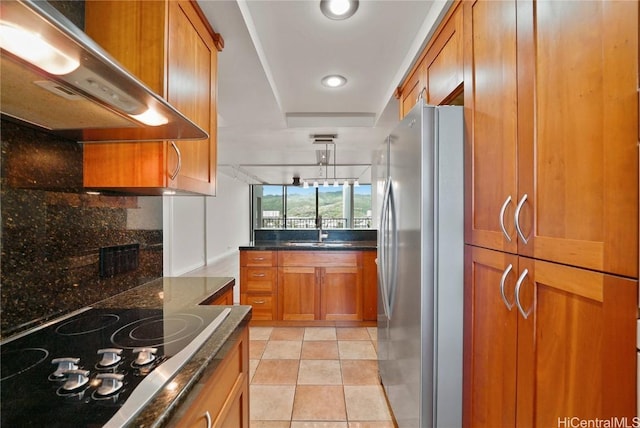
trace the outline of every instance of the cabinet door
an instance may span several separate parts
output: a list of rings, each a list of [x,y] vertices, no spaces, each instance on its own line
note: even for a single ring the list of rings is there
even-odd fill
[[[325,320],[339,320],[362,321],[363,317],[363,299],[362,276],[362,269],[354,267],[340,267],[332,268],[328,267],[321,269],[321,284],[320,291],[321,313],[320,319]]]
[[[166,4],[160,1],[85,1],[85,32],[128,70],[159,95],[166,97],[165,88],[164,64],[165,52],[164,38],[165,30]],[[167,144],[163,142],[144,142],[140,143],[101,143],[87,144],[83,146],[84,165],[83,174],[84,186],[90,188],[104,188],[118,190],[137,189],[137,193],[161,194],[161,190],[150,190],[146,193],[144,189],[161,189],[168,186],[167,167]]]
[[[399,91],[400,105],[400,119],[402,119],[416,104],[421,92],[425,89],[424,67],[424,63],[420,63],[416,68],[411,76],[407,79],[402,87]]]
[[[517,312],[514,305],[514,286],[518,268],[516,255],[465,245],[465,313],[463,409],[463,426],[468,427],[514,427],[516,419]],[[500,291],[504,290],[504,300]]]
[[[519,184],[518,201],[523,200],[520,221],[527,243],[520,242],[518,252],[528,256],[631,277],[638,277],[638,13],[638,1],[540,2],[522,1],[518,8],[519,131]]]
[[[368,321],[376,321],[377,319],[378,308],[377,299],[378,288],[377,265],[377,251],[362,251],[363,279],[363,320]]]
[[[216,143],[217,114],[216,109],[216,87],[217,49],[211,36],[191,3],[187,1],[169,1],[169,8],[167,58],[167,98],[169,102],[203,129],[209,133],[210,138],[205,140],[174,142],[180,153],[180,168],[174,179],[169,186],[211,195],[215,195]],[[178,161],[175,149],[169,151],[167,168],[171,176],[177,169]]]
[[[186,116],[208,132],[210,137],[205,140],[176,142],[104,143],[84,145],[84,186],[153,195],[161,195],[167,187],[186,194],[215,195],[217,111],[217,49],[211,29],[199,18],[196,3],[188,1],[106,1],[86,1],[85,31],[101,46],[155,92],[166,99]]]
[[[233,289],[230,289],[222,295],[220,296],[212,302],[211,301],[210,305],[233,305]]]
[[[298,321],[315,320],[319,319],[320,313],[320,270],[313,267],[279,267],[278,272],[278,320],[293,320]]]
[[[448,104],[452,102],[462,89],[463,79],[463,47],[462,28],[463,18],[462,8],[456,5],[457,9],[446,23],[430,47],[424,59],[425,83],[427,90],[427,102],[432,105]]]
[[[466,164],[465,173],[465,243],[515,253],[517,249],[513,218],[517,194],[517,179],[516,175],[517,155],[517,75],[516,46],[516,6],[514,0],[498,1],[485,0],[464,2],[465,78],[464,85]]]
[[[236,341],[229,350],[220,352],[227,352],[221,361],[219,354],[214,358],[218,359],[215,370],[211,375],[200,380],[192,393],[187,397],[183,407],[179,408],[172,421],[169,425],[181,428],[199,428],[207,425],[208,421],[212,421],[212,427],[249,428],[248,390],[249,380],[249,356],[248,352],[249,340],[247,327],[242,327],[241,331],[234,332],[232,336]]]
[[[559,426],[561,421],[576,417],[582,420],[608,420],[613,417],[621,418],[626,417],[629,424],[636,412],[636,358],[635,345],[637,300],[637,281],[543,261],[519,257],[519,293],[522,310],[528,316],[518,315],[517,410],[517,426],[536,427]]]

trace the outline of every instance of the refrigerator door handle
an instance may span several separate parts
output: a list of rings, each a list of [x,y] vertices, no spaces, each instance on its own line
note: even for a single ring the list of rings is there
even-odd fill
[[[389,191],[391,184],[390,178],[386,180],[381,208],[379,242],[379,256],[378,271],[380,291],[384,311],[387,318],[389,317],[388,286],[387,278],[388,256],[388,245],[387,241],[388,225],[389,203]]]
[[[391,242],[388,248],[390,251],[390,263],[391,271],[389,277],[389,283],[387,284],[388,292],[387,298],[388,312],[388,318],[391,319],[397,287],[397,272],[398,268],[397,264],[398,260],[398,237],[397,216],[391,176],[389,178],[388,203],[390,216]]]

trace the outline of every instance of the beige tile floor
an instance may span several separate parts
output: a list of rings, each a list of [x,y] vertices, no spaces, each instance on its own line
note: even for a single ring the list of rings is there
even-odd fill
[[[394,428],[378,378],[375,344],[376,328],[352,328],[314,327],[300,328],[278,327],[250,327],[250,408],[251,428]]]

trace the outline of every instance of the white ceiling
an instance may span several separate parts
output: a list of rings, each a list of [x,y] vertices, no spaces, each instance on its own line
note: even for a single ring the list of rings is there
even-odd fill
[[[450,5],[450,1],[404,0],[362,0],[355,15],[344,21],[330,20],[321,13],[318,0],[197,0],[214,29],[222,35],[226,44],[218,59],[218,155],[219,171],[249,183],[290,184],[294,175],[306,179],[323,177],[334,178],[334,158],[332,153],[328,168],[318,166],[316,150],[324,150],[326,146],[312,144],[311,134],[336,134],[335,177],[357,179],[365,183],[370,181],[370,164],[375,150],[398,122],[398,105],[393,93],[403,78]],[[349,80],[344,87],[331,89],[320,85],[321,78],[329,74],[341,74]]]

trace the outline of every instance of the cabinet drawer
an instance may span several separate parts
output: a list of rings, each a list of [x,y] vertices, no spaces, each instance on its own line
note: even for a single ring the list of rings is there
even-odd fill
[[[252,306],[252,320],[275,320],[274,313],[275,306],[273,296],[269,295],[247,295],[246,302],[245,304]]]
[[[357,251],[279,251],[279,266],[298,267],[306,266],[321,267],[358,267],[361,263],[361,253]]]
[[[252,306],[252,320],[275,320],[274,312],[275,308],[274,299],[272,295],[257,295],[247,294],[244,304]]]
[[[277,274],[277,268],[249,267],[241,267],[241,285],[243,292],[266,293],[271,293],[275,291],[275,287]]]
[[[240,262],[241,266],[276,266],[276,262],[277,260],[276,255],[277,253],[273,251],[240,251]]]

